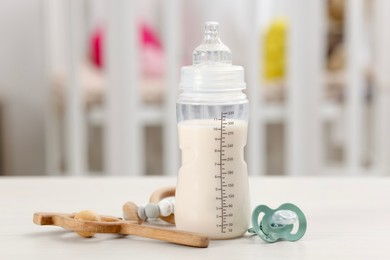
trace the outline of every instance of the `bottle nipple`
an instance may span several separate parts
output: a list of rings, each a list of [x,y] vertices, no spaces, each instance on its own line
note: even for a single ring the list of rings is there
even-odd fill
[[[193,55],[193,65],[211,64],[220,63],[228,64],[232,64],[231,52],[229,48],[225,45],[224,45],[219,36],[219,24],[216,22],[210,22],[205,22],[205,26],[204,37],[203,42],[194,50]]]

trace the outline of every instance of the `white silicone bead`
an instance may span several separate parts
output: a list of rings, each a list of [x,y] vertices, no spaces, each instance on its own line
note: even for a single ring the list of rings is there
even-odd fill
[[[160,213],[161,216],[166,217],[172,214],[173,212],[173,204],[168,200],[163,200],[159,202],[158,205]]]

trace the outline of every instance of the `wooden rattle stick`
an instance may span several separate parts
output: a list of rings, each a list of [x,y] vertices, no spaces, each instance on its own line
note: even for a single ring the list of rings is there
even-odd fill
[[[39,212],[34,214],[34,223],[38,225],[53,225],[63,227],[63,228],[77,232],[98,233],[115,233],[127,235],[132,235],[155,239],[181,245],[204,248],[208,247],[209,241],[208,237],[200,234],[176,230],[172,230],[146,226],[141,226],[132,222],[124,221],[118,218],[107,216],[100,216],[102,221],[87,221],[74,219],[74,214],[50,213]]]

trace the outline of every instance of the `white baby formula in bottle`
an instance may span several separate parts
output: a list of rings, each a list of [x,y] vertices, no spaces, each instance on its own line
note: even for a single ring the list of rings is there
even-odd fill
[[[248,187],[247,166],[244,160],[244,150],[247,140],[248,116],[248,101],[246,96],[242,91],[245,87],[243,67],[232,65],[231,52],[221,41],[218,34],[218,22],[206,22],[205,28],[204,42],[194,50],[193,57],[193,65],[182,67],[180,85],[182,92],[177,101],[177,111],[179,142],[182,155],[182,165],[179,171],[176,191],[175,220],[178,229],[207,234],[212,239],[225,239],[238,237],[244,234],[248,228],[250,213],[250,204]]]

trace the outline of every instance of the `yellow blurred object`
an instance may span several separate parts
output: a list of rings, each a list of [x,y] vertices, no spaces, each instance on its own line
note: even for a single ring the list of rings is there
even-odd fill
[[[264,40],[264,77],[266,81],[277,80],[283,79],[285,75],[286,51],[286,39],[287,23],[283,18],[278,18],[272,21],[265,33]]]

